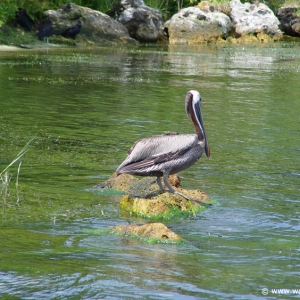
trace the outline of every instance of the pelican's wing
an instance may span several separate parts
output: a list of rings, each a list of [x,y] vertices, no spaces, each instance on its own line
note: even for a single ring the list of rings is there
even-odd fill
[[[183,154],[186,152],[198,142],[198,138],[196,134],[178,135],[180,134],[167,133],[167,134],[156,136],[154,136],[137,141],[133,146],[128,152],[128,156],[118,168],[116,171],[117,173],[128,172],[128,173],[135,170],[148,167],[170,160]]]
[[[147,158],[143,160],[129,163],[125,160],[119,167],[116,172],[119,173],[133,173],[139,171],[137,170],[142,170],[149,169],[154,166],[168,161],[174,160],[185,154],[190,148],[191,147],[187,147],[187,148],[173,152],[162,154]]]

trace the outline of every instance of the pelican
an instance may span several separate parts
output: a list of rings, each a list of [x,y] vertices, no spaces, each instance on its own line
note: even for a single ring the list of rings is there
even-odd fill
[[[187,199],[191,200],[186,196],[173,189],[168,180],[168,176],[179,172],[189,167],[198,161],[204,150],[207,158],[211,157],[204,126],[201,109],[201,97],[199,92],[195,90],[190,90],[185,97],[185,108],[188,118],[190,118],[195,128],[195,134],[181,134],[170,132],[160,135],[153,136],[136,141],[132,147],[128,152],[128,156],[115,171],[118,175],[123,173],[128,174],[142,176],[157,176],[156,180],[159,187],[163,192],[168,192],[178,194]],[[161,180],[161,176],[168,189],[164,189]]]

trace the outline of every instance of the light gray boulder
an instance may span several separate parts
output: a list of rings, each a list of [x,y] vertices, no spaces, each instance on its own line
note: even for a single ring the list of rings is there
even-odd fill
[[[51,18],[54,30],[54,34],[59,35],[69,27],[75,24],[79,19],[83,21],[83,24],[79,33],[76,39],[83,42],[91,44],[104,44],[127,43],[136,44],[137,42],[129,36],[127,28],[122,24],[107,15],[89,8],[80,6],[70,3],[69,4],[63,5],[58,10],[49,10],[44,12],[44,17]]]
[[[262,41],[277,40],[282,37],[282,33],[279,27],[280,23],[277,18],[269,7],[262,3],[251,4],[247,2],[243,4],[238,0],[232,0],[230,3],[231,12],[230,16],[234,26],[237,37],[242,37],[247,35],[251,35]]]
[[[231,32],[232,26],[230,18],[226,15],[220,12],[216,11],[204,11],[199,8],[195,7],[189,7],[179,11],[177,14],[173,15],[171,19],[165,24],[169,35],[169,40],[170,44],[190,44],[208,42],[224,41]]]

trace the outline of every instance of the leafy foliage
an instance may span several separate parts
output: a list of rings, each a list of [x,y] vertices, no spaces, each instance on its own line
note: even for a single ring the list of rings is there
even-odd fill
[[[7,0],[5,1],[0,3],[0,26],[3,24],[7,23],[7,21],[13,17],[18,7],[17,6],[14,0]]]

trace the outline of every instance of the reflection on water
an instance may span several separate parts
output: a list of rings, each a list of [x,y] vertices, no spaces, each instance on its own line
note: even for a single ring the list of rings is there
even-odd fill
[[[299,267],[299,149],[300,131],[298,118],[300,106],[298,92],[300,64],[299,45],[289,44],[274,44],[258,47],[247,46],[225,47],[208,46],[128,49],[85,48],[44,51],[0,52],[0,92],[1,96],[0,125],[0,171],[12,161],[31,137],[37,136],[22,161],[19,178],[19,186],[16,190],[17,165],[9,169],[11,180],[7,192],[0,185],[2,206],[1,213],[0,295],[4,298],[10,295],[21,298],[64,299],[68,297],[82,299],[116,298],[127,299],[146,297],[150,299],[249,298],[262,297],[261,288],[298,288]],[[125,237],[95,236],[84,233],[87,228],[102,228],[128,222],[147,222],[119,211],[119,196],[96,195],[85,191],[90,187],[108,178],[125,157],[126,153],[136,139],[168,131],[189,133],[194,130],[184,112],[184,96],[189,89],[199,89],[203,102],[203,114],[212,155],[209,161],[202,157],[198,163],[180,174],[184,188],[201,188],[218,202],[196,217],[166,223],[186,240],[185,245],[145,245]]]

